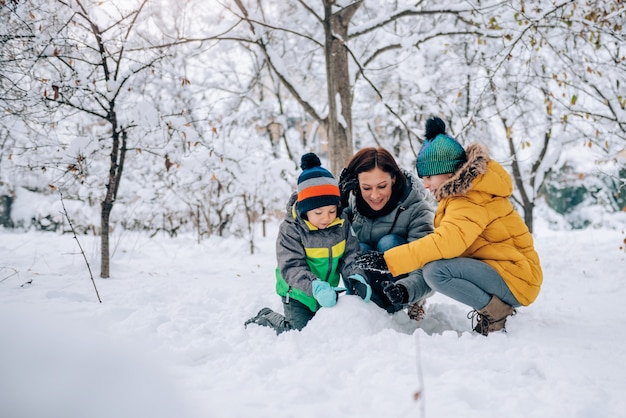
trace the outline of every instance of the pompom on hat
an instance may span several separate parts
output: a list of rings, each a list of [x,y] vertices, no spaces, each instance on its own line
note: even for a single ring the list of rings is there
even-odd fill
[[[298,179],[298,189],[297,210],[301,218],[306,216],[306,212],[320,207],[332,205],[340,206],[340,191],[336,180],[332,174],[326,169],[321,166],[321,162],[318,156],[314,153],[307,153],[302,156],[300,165],[303,170]]]
[[[416,162],[416,169],[419,177],[432,176],[455,172],[461,165],[467,161],[467,157],[464,149],[456,140],[445,133],[445,123],[439,117],[434,117],[426,120],[426,125],[425,140],[418,154]]]

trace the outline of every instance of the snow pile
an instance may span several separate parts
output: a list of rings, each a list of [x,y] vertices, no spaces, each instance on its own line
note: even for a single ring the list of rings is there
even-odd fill
[[[271,329],[251,325],[244,329],[243,322],[265,305],[282,312],[280,300],[274,292],[274,227],[265,238],[257,237],[255,255],[249,255],[248,241],[212,238],[197,244],[195,237],[153,238],[127,232],[113,238],[112,279],[95,279],[103,303],[99,304],[84,261],[72,236],[30,232],[23,235],[0,229],[0,336],[0,416],[15,417],[208,417],[450,417],[571,417],[622,416],[626,409],[624,371],[626,313],[620,305],[626,298],[624,232],[619,230],[551,231],[543,226],[534,234],[546,277],[538,300],[507,321],[508,332],[483,337],[472,333],[466,314],[471,309],[438,294],[428,301],[426,317],[419,327],[402,312],[392,316],[355,296],[342,295],[336,307],[321,310],[302,332],[289,332],[276,336]],[[98,270],[98,239],[83,235],[81,242],[95,274]]]

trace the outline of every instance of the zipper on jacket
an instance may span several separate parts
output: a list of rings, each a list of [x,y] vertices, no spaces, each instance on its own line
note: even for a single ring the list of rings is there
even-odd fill
[[[328,282],[330,278],[332,270],[332,246],[331,246],[329,247],[328,248],[328,268],[326,276],[326,282]]]
[[[285,298],[285,302],[287,305],[290,301],[290,295],[292,288],[293,287],[289,286],[288,291],[286,294]]]
[[[391,233],[392,231],[395,226],[400,215],[406,208],[403,206],[399,206],[395,217],[393,222],[387,234],[386,235],[392,234]]]

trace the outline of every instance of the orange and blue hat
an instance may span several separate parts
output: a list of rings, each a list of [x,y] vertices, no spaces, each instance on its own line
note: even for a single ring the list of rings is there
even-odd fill
[[[332,205],[340,206],[340,191],[336,180],[332,174],[326,169],[321,166],[321,162],[318,156],[314,153],[306,153],[301,158],[301,169],[303,170],[298,179],[298,189],[297,210],[301,218],[306,216],[306,212],[320,207]]]

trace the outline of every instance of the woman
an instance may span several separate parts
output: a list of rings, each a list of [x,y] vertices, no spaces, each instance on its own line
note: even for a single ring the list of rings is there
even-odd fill
[[[342,172],[340,178],[342,205],[350,220],[363,251],[373,251],[383,252],[393,247],[419,239],[433,232],[434,202],[417,178],[408,172],[400,169],[392,155],[384,148],[364,148],[356,153]],[[415,319],[420,319],[423,314],[422,305],[424,299],[433,293],[418,271],[408,272],[412,280],[406,284],[413,302],[408,313]],[[382,283],[394,279],[387,275],[369,271],[368,275],[372,289],[372,300],[391,313],[404,308],[408,304],[401,303],[391,304],[382,290]]]
[[[520,215],[515,211],[509,199],[512,193],[511,177],[501,165],[490,159],[487,148],[479,144],[469,145],[466,150],[456,141],[445,133],[445,124],[440,118],[432,118],[426,122],[426,139],[417,157],[416,169],[425,186],[435,197],[438,202],[434,223],[434,233],[405,245],[396,247],[385,252],[384,259],[392,275],[396,276],[421,268],[426,283],[434,290],[472,307],[469,318],[479,320],[473,330],[486,336],[491,332],[505,329],[506,318],[516,312],[514,308],[531,304],[537,298],[542,282],[542,271],[538,255],[534,248],[533,238]],[[409,302],[414,300],[405,284],[406,280],[386,287],[385,292],[392,301]]]

